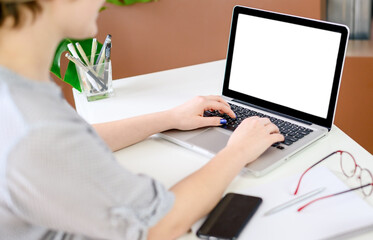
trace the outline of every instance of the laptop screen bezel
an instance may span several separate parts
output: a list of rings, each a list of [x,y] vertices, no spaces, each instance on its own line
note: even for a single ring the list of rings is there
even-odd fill
[[[349,33],[347,26],[322,21],[278,13],[240,6],[235,6],[233,11],[229,41],[227,54],[226,65],[222,95],[245,102],[246,102],[256,106],[274,111],[295,118],[322,126],[327,128],[330,130],[333,123],[340,83],[341,76],[345,59],[346,49]],[[327,117],[323,118],[300,111],[280,105],[251,96],[237,92],[228,88],[229,84],[235,40],[238,18],[239,14],[243,14],[253,16],[295,24],[324,30],[336,32],[341,34],[341,38],[338,53],[337,60],[332,87],[328,110]]]

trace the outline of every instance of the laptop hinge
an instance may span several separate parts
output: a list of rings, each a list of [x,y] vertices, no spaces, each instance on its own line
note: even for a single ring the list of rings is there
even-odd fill
[[[281,113],[271,110],[252,104],[236,99],[233,99],[232,101],[252,107],[257,108],[261,110],[265,111],[288,118],[293,120],[296,121],[303,123],[303,124],[312,125],[312,123],[311,122],[300,119]]]

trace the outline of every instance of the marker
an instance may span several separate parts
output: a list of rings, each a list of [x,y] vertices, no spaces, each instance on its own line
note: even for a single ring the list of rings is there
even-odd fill
[[[106,61],[110,61],[111,56],[111,52],[112,44],[113,43],[109,42],[106,47],[105,52],[105,59]]]
[[[293,199],[278,206],[273,208],[265,213],[264,216],[267,216],[278,212],[304,200],[317,194],[325,190],[325,188],[319,188]]]
[[[104,79],[104,80],[107,85],[109,74],[108,76],[109,72],[109,64],[111,56],[111,46],[112,46],[111,42],[109,42],[106,47],[105,52],[105,62]]]

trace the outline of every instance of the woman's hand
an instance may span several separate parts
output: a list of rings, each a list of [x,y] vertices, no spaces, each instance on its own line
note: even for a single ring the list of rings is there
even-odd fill
[[[253,161],[259,157],[266,149],[276,142],[280,142],[284,141],[284,136],[280,134],[278,127],[272,123],[268,118],[251,117],[244,120],[236,129],[231,136],[227,144],[227,149],[231,148],[234,152],[242,154],[245,165],[246,164]]]
[[[196,97],[189,101],[179,106],[169,110],[174,120],[175,126],[174,128],[182,130],[189,130],[209,126],[220,126],[222,118],[218,117],[203,117],[204,111],[211,110],[217,110],[228,115],[233,118],[237,117],[231,109],[228,103],[221,97],[212,95],[213,96],[200,96]]]

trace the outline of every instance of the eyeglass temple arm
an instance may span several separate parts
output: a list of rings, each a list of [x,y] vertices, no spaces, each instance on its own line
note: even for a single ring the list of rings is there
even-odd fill
[[[301,176],[298,182],[296,189],[294,193],[294,195],[296,195],[299,189],[300,184],[303,177],[309,170],[323,161],[332,155],[341,151],[338,151],[340,150],[333,152],[328,155],[317,162],[308,168]]]
[[[369,186],[373,185],[373,183],[370,183],[359,187],[353,188],[348,190],[333,194],[318,198],[313,200],[301,207],[297,210],[299,212],[305,208],[306,207],[312,204],[313,203],[323,199],[329,198],[335,196],[340,195],[344,193],[350,192],[356,190]]]

